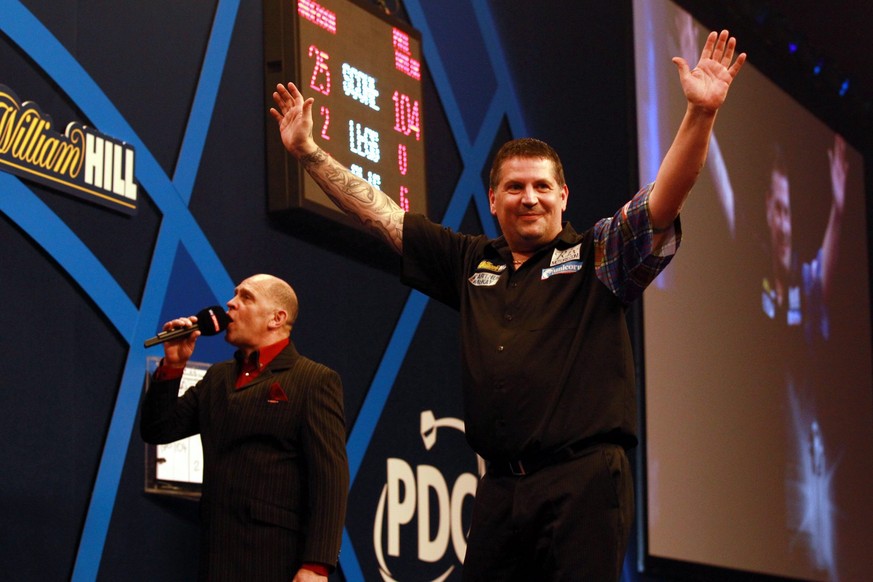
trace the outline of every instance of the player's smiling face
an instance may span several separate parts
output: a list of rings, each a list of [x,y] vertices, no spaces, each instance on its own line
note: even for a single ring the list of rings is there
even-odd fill
[[[782,173],[774,171],[771,177],[771,185],[768,201],[767,218],[771,233],[771,248],[781,267],[787,271],[790,267],[792,248],[792,230],[789,185],[788,178]]]
[[[530,252],[552,241],[562,231],[562,216],[567,204],[568,190],[566,184],[559,184],[555,176],[555,167],[553,161],[543,158],[517,158],[508,158],[502,165],[498,185],[489,191],[489,197],[492,214],[497,218],[503,234],[513,251],[522,252]]]

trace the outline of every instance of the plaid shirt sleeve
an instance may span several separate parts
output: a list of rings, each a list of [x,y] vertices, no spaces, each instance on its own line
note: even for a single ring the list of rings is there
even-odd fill
[[[613,217],[600,220],[594,227],[595,245],[595,270],[597,278],[625,303],[630,303],[640,297],[645,289],[670,262],[681,241],[681,226],[678,217],[664,235],[661,244],[655,249],[653,239],[654,233],[651,223],[648,206],[653,183],[642,188],[627,205],[618,211]]]
[[[801,267],[801,275],[803,295],[802,302],[803,307],[801,316],[804,323],[804,333],[807,342],[811,342],[818,336],[825,340],[829,339],[829,312],[824,297],[823,284],[824,280],[823,265],[823,249],[820,247],[814,258],[808,263],[803,263]]]

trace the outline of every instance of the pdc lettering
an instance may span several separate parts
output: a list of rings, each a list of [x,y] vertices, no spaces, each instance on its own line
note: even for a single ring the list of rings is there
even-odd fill
[[[385,526],[387,530],[387,554],[396,557],[401,555],[401,528],[415,528],[417,532],[417,556],[419,560],[432,563],[441,560],[448,550],[450,540],[458,561],[462,563],[466,552],[466,537],[462,523],[462,509],[466,498],[475,496],[478,479],[473,473],[462,473],[450,488],[440,470],[430,465],[419,465],[414,468],[402,459],[390,457],[387,461],[387,495],[385,513]],[[432,493],[436,500],[436,507],[431,507]]]

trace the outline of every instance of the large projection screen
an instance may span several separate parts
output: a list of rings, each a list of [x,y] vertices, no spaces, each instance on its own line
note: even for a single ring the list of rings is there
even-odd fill
[[[644,442],[646,453],[643,549],[646,563],[706,565],[725,572],[736,571],[805,580],[870,580],[873,558],[873,395],[864,161],[860,153],[755,68],[752,54],[719,115],[707,163],[682,213],[683,242],[673,262],[644,297]],[[707,31],[677,6],[665,0],[634,0],[634,13],[640,173],[642,181],[651,181],[686,109],[671,56],[682,55],[694,66]]]

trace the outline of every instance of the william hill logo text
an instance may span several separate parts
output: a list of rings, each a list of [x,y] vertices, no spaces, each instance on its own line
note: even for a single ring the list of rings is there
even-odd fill
[[[0,169],[49,187],[131,215],[137,212],[137,185],[134,180],[135,170],[135,152],[131,146],[76,122],[69,123],[64,135],[52,130],[52,118],[43,114],[34,102],[20,102],[12,90],[0,83]]]

